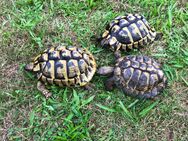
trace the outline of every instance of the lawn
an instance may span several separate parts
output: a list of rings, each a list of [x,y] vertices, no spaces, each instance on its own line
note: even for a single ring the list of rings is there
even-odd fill
[[[82,140],[91,141],[118,141],[123,140],[148,141],[188,141],[188,46],[188,3],[184,0],[180,1],[170,0],[78,0],[0,0],[0,7],[0,76],[0,140],[5,141],[19,141],[23,140],[34,141],[77,141]],[[139,13],[143,15],[157,31],[163,33],[162,39],[140,50],[134,50],[125,54],[142,54],[150,56],[162,63],[165,74],[168,78],[168,88],[161,94],[157,100],[141,100],[124,95],[120,90],[116,89],[110,92],[105,90],[104,83],[107,78],[96,74],[91,82],[95,85],[95,92],[88,92],[81,88],[60,88],[56,86],[48,86],[48,88],[53,94],[52,98],[46,99],[36,88],[37,81],[31,73],[25,72],[23,68],[26,63],[30,62],[32,57],[36,56],[40,52],[49,47],[58,45],[62,43],[79,46],[89,49],[94,55],[97,61],[98,67],[105,65],[113,65],[114,61],[114,57],[112,52],[102,48],[94,42],[93,38],[101,34],[104,30],[107,23],[117,16],[126,13]]]

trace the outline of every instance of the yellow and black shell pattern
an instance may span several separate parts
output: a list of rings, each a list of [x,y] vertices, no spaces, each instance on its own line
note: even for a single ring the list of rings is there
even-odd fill
[[[146,45],[154,41],[155,37],[156,37],[156,33],[154,28],[151,28],[149,24],[143,16],[138,14],[130,14],[123,16],[119,16],[117,17],[111,22],[106,26],[106,30],[105,31],[102,35],[101,44],[104,47],[109,47],[111,50],[116,51],[120,49],[121,50],[128,51],[134,48],[138,48],[142,46]]]
[[[96,63],[94,58],[92,54],[87,50],[83,48],[79,48],[74,46],[57,46],[59,47],[54,47],[46,50],[35,58],[33,62],[34,64],[33,71],[37,73],[37,77],[39,81],[50,84],[55,84],[59,86],[74,86],[78,85],[79,86],[83,86],[87,84],[92,78],[96,71]]]
[[[116,85],[117,86],[124,91],[124,93],[130,96],[133,96],[141,98],[153,98],[156,96],[166,87],[167,83],[167,79],[164,74],[164,73],[161,68],[161,65],[158,63],[153,59],[147,56],[137,55],[139,56],[133,55],[128,55],[130,56],[123,57],[118,60],[115,67],[114,72],[114,81]]]

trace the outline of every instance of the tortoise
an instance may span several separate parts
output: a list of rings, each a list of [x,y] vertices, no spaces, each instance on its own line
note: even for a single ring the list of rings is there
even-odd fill
[[[25,66],[25,70],[30,71],[35,73],[39,81],[38,80],[37,87],[39,91],[41,91],[47,98],[52,95],[51,94],[45,87],[46,84],[54,84],[62,87],[65,86],[82,86],[88,89],[90,88],[89,83],[96,71],[96,63],[93,55],[86,49],[74,46],[61,45],[56,47],[52,47],[43,51],[43,52],[33,59],[33,61]]]
[[[116,86],[122,90],[126,94],[130,96],[139,98],[148,99],[152,99],[160,93],[167,85],[167,79],[164,74],[164,73],[161,68],[161,64],[158,63],[153,59],[147,56],[139,55],[127,55],[129,56],[122,57],[118,59],[117,59],[116,63],[114,67],[108,66],[104,66],[100,68],[99,68],[97,73],[101,75],[109,75],[111,76],[105,83],[107,90],[112,90],[114,86]]]
[[[137,14],[125,14],[127,15],[117,17],[108,24],[107,25],[105,30],[101,38],[100,36],[98,40],[101,42],[101,46],[105,48],[109,48],[117,53],[120,53],[119,49],[120,50],[129,51],[134,48],[137,49],[151,43],[155,40],[157,40],[161,38],[162,37],[162,33],[157,33],[154,28],[150,26],[146,19],[145,20],[144,16]]]

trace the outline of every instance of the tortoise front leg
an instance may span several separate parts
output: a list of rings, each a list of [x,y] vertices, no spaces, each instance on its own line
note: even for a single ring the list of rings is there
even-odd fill
[[[46,89],[45,84],[41,83],[43,82],[38,81],[37,85],[37,89],[47,98],[48,98],[53,94],[48,90]]]
[[[109,91],[113,90],[113,89],[115,85],[114,78],[112,77],[108,79],[107,79],[105,83],[105,88]]]
[[[118,51],[115,51],[114,56],[115,54],[115,59],[117,59],[121,58],[121,54],[120,50],[116,50]]]
[[[85,89],[89,91],[94,91],[95,87],[95,85],[91,83],[89,83],[85,85],[84,88]]]

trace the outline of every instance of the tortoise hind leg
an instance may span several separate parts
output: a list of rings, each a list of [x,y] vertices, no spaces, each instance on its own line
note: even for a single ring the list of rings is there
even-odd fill
[[[53,94],[48,90],[47,90],[45,86],[42,82],[38,81],[37,85],[37,89],[47,98],[48,98]]]
[[[113,90],[114,86],[115,86],[114,79],[112,76],[111,78],[107,79],[105,83],[105,86],[106,90],[110,91]]]

